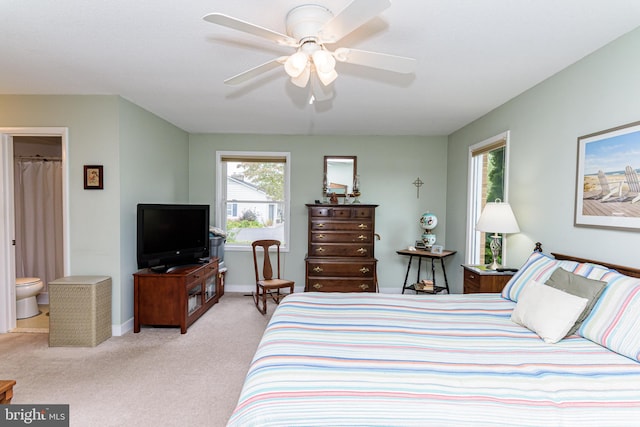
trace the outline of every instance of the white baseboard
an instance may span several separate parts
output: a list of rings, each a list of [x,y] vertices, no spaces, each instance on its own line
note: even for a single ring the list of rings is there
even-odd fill
[[[120,325],[116,325],[112,324],[112,336],[121,336],[133,330],[134,320],[135,319],[131,318],[124,323]]]
[[[225,292],[238,293],[251,293],[255,291],[255,285],[245,285],[247,284],[239,285],[231,285],[227,283],[225,283]]]

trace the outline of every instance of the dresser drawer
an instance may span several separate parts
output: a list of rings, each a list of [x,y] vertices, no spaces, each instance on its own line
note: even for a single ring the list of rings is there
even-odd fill
[[[338,279],[320,278],[308,277],[308,285],[306,291],[311,292],[376,292],[374,279],[346,279],[344,278]]]
[[[327,217],[327,218],[331,216],[331,208],[325,207],[312,207],[310,208],[309,209],[309,216],[312,217]]]
[[[347,232],[331,231],[322,231],[320,232],[312,232],[310,236],[312,243],[367,243],[372,241],[373,237],[373,233],[367,232],[353,232],[345,231]]]
[[[373,244],[331,243],[311,243],[309,246],[309,256],[342,257],[364,257],[371,258],[373,253]]]
[[[373,226],[371,221],[338,221],[316,220],[310,222],[310,229],[313,231],[352,231],[369,232],[373,233]]]
[[[350,206],[348,207],[311,207],[309,211],[310,217],[329,218],[337,220],[342,219],[356,219],[373,218],[374,212],[374,208],[368,207],[356,207]]]
[[[191,288],[193,284],[201,282],[204,277],[206,276],[208,271],[205,267],[202,267],[197,269],[185,276],[184,281],[187,288]]]
[[[343,218],[364,219],[373,218],[374,211],[373,208],[367,207],[347,207],[343,208],[333,208],[333,217],[336,219]]]
[[[464,276],[463,280],[464,286],[464,293],[477,293],[481,292],[481,279],[480,275],[474,272],[464,269]]]
[[[307,273],[309,277],[315,277],[319,278],[324,277],[346,277],[373,278],[376,266],[376,261],[371,261],[359,262],[355,260],[351,262],[328,262],[321,260],[307,260]]]
[[[468,267],[464,269],[463,283],[464,287],[464,293],[500,293],[506,284],[511,278],[513,274],[512,272],[501,272],[485,271],[481,274]]]

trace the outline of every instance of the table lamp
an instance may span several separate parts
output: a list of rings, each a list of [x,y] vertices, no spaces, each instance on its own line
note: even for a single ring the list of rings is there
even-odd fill
[[[497,233],[516,233],[520,231],[518,224],[509,203],[503,202],[499,199],[494,202],[488,202],[484,208],[476,225],[476,230],[488,233],[494,233],[491,237],[490,249],[492,253],[493,261],[487,268],[491,270],[495,270],[501,267],[497,260],[502,247],[501,240],[501,236]]]

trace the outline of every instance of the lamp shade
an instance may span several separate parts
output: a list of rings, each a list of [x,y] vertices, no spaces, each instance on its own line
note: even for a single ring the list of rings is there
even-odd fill
[[[308,65],[308,57],[304,52],[298,51],[289,57],[285,62],[284,67],[286,72],[289,76],[294,78],[300,76],[304,72]]]
[[[486,204],[476,225],[476,230],[483,232],[498,233],[516,233],[520,231],[517,221],[509,204],[509,203],[495,201],[497,202],[490,202]]]
[[[310,78],[311,70],[310,66],[307,64],[299,75],[291,78],[292,83],[297,86],[302,88],[306,87],[308,83]]]

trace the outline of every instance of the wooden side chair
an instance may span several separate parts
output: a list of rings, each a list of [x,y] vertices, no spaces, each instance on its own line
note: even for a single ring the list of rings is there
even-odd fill
[[[294,292],[294,281],[286,280],[281,278],[280,267],[280,246],[281,242],[277,240],[257,240],[252,243],[253,254],[256,282],[256,290],[253,296],[255,304],[258,309],[262,314],[266,314],[267,310],[267,296],[269,296],[278,304],[288,293],[280,293],[281,289],[289,288],[289,294]],[[269,248],[274,246],[276,247],[277,261],[277,275],[275,279],[273,276],[273,270],[269,254]],[[263,250],[263,257],[262,276],[260,273],[258,256],[256,248],[260,246]],[[261,301],[262,309],[260,306]]]

